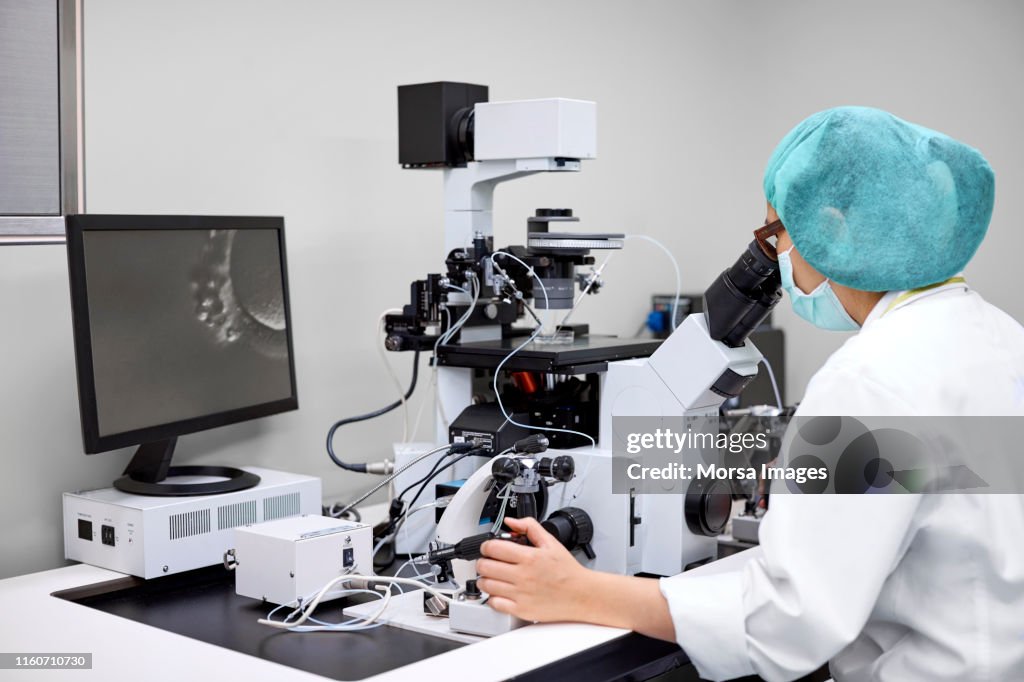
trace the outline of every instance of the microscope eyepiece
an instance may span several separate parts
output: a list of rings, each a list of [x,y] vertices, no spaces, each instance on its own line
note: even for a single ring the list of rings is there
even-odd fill
[[[731,347],[741,346],[745,340],[767,316],[781,298],[781,283],[777,262],[764,252],[755,239],[731,267],[721,273],[704,293],[704,309],[710,335],[714,339],[719,340]]]

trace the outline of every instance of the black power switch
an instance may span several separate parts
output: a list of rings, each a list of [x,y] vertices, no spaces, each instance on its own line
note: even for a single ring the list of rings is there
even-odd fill
[[[354,565],[354,548],[343,548],[343,567],[347,568]]]
[[[78,538],[83,540],[92,541],[93,539],[93,528],[91,520],[79,519],[77,520]]]

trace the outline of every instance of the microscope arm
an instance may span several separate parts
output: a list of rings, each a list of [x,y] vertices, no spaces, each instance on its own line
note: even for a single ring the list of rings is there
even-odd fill
[[[469,246],[478,232],[486,237],[493,235],[493,196],[496,185],[502,182],[544,172],[580,171],[580,161],[549,158],[533,159],[514,159],[481,161],[445,170],[444,185],[445,237],[445,255],[455,249]]]
[[[480,533],[480,515],[490,491],[492,464],[501,457],[496,456],[475,471],[466,481],[446,508],[437,526],[435,540],[439,543],[454,545],[463,539]],[[455,582],[460,585],[465,585],[466,581],[476,577],[475,562],[458,559],[452,559],[452,571]]]
[[[680,404],[683,414],[716,414],[720,405],[726,400],[740,394],[743,389],[756,375],[763,354],[749,341],[741,346],[732,349],[709,335],[706,319],[701,315],[690,315],[680,323],[678,327],[649,359],[648,364]]]

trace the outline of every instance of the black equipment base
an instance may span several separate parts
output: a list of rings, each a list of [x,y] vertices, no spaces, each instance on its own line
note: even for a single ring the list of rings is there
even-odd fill
[[[358,680],[465,646],[458,642],[385,626],[358,633],[295,633],[275,630],[255,623],[273,607],[235,594],[232,573],[218,566],[146,581],[130,577],[54,593],[55,597],[181,635],[336,680]],[[539,668],[511,679],[533,681],[551,680],[591,682],[649,679],[688,663],[685,653],[676,645],[630,633],[612,641]],[[369,598],[354,597],[325,603],[317,612],[323,619],[341,621],[342,608]],[[517,652],[517,656],[529,656],[529,652]]]
[[[166,439],[139,445],[122,476],[114,481],[113,486],[123,492],[137,495],[178,497],[230,493],[254,487],[260,482],[260,476],[232,467],[200,465],[170,467],[177,440],[176,436]],[[201,483],[162,483],[169,477],[187,477],[216,477],[224,480]]]
[[[260,625],[255,620],[265,617],[274,606],[235,594],[233,573],[218,566],[145,581],[130,577],[86,588],[59,592],[55,596],[150,626],[336,680],[356,680],[385,672],[463,646],[459,643],[386,626],[358,633],[292,633]],[[327,602],[316,611],[319,619],[336,622],[344,620],[342,608],[364,600],[354,597]],[[284,608],[275,617],[284,615]]]
[[[127,493],[150,496],[171,496],[178,497],[228,493],[247,489],[256,486],[260,481],[260,477],[250,472],[231,467],[200,465],[168,467],[166,480],[176,477],[192,477],[196,476],[215,477],[225,479],[203,483],[174,483],[141,481],[134,479],[129,475],[124,475],[114,481],[114,487]]]

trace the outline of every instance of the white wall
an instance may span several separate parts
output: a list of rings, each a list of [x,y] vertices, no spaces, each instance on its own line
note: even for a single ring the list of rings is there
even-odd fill
[[[589,229],[648,233],[664,241],[680,257],[686,290],[700,290],[738,255],[765,213],[760,183],[764,163],[777,140],[808,113],[839,104],[872,104],[950,134],[983,149],[996,171],[999,189],[992,229],[968,273],[973,285],[1018,319],[1024,319],[1024,303],[1014,292],[1024,240],[1018,221],[1024,213],[1024,93],[1020,86],[1024,6],[1014,2],[913,1],[857,3],[809,1],[748,2],[462,1],[355,2],[338,0],[85,0],[87,195],[89,211],[278,214],[286,216],[301,411],[182,438],[177,461],[261,464],[321,475],[330,498],[347,497],[372,481],[334,469],[323,452],[323,432],[334,418],[378,407],[394,396],[375,355],[373,325],[380,310],[407,302],[408,282],[438,268],[441,256],[440,174],[400,170],[396,162],[396,85],[442,79],[488,84],[493,100],[553,96],[593,99],[599,103],[599,157],[576,176],[533,177],[498,188],[495,231],[499,243],[521,243],[525,218],[538,206],[571,206]],[[81,453],[63,247],[0,247],[0,378],[0,446],[6,474],[0,481],[0,577],[61,565],[60,491],[106,485],[128,459],[128,451],[85,458]],[[640,324],[651,291],[671,291],[672,271],[655,250],[637,242],[607,267],[608,288],[579,312],[600,331],[630,334]],[[790,397],[800,396],[807,379],[844,337],[812,329],[782,305],[776,317],[788,333]],[[394,415],[343,432],[338,447],[355,461],[381,457],[401,425]],[[395,357],[404,380],[411,357]]]

